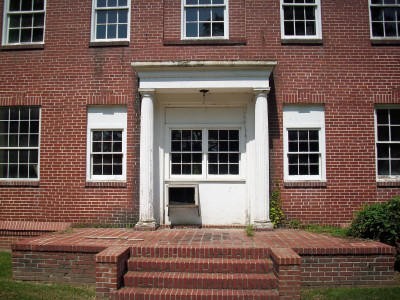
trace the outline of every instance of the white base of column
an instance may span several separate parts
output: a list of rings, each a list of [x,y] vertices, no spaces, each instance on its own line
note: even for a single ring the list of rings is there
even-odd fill
[[[152,231],[156,230],[158,226],[155,221],[151,221],[145,222],[140,221],[135,225],[134,229],[138,231]]]
[[[272,222],[268,221],[254,221],[254,223],[253,225],[256,230],[273,230],[274,228],[274,226]]]

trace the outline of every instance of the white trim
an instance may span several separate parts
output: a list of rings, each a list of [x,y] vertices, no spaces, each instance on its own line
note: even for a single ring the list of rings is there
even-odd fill
[[[219,4],[214,6],[221,7],[225,6],[224,7],[224,36],[220,36],[212,37],[214,36],[204,37],[186,37],[185,34],[186,30],[185,13],[185,1],[187,0],[181,0],[181,39],[184,40],[228,40],[229,38],[229,2],[228,0],[224,0],[224,4],[223,5]],[[208,5],[203,5],[208,7],[213,6],[212,4]],[[199,6],[195,6],[193,7],[197,7]]]
[[[86,180],[89,181],[126,181],[126,168],[127,146],[127,110],[125,106],[113,105],[109,106],[89,106],[87,110],[87,130],[86,163]],[[122,153],[123,157],[122,164],[122,175],[92,175],[92,162],[91,164],[92,153],[91,149],[92,145],[92,130],[122,130]]]
[[[165,185],[166,187],[165,192],[166,206],[169,207],[170,207],[169,203],[170,199],[169,198],[169,189],[170,187],[175,188],[193,188],[195,189],[195,193],[194,197],[195,197],[193,206],[194,205],[197,206],[199,205],[199,189],[198,184],[192,183],[186,183],[175,182],[171,183],[166,183]],[[185,207],[185,204],[182,204],[182,207]]]
[[[127,24],[127,38],[117,38],[119,37],[109,39],[109,38],[100,39],[96,39],[96,6],[97,0],[92,0],[91,24],[91,42],[109,42],[130,41],[131,18],[131,0],[127,0],[127,5],[126,7],[118,6],[114,8],[110,7],[111,8],[106,8],[103,10],[111,10],[116,9],[114,10],[123,9],[128,9]]]
[[[305,35],[307,34],[303,35],[305,36],[293,34],[295,35],[285,35],[284,24],[284,9],[283,11],[284,4],[283,1],[285,0],[280,0],[280,19],[281,35],[281,39],[290,41],[291,40],[299,41],[306,40],[322,40],[322,28],[321,5],[321,1],[319,0],[315,0],[315,4],[309,3],[288,3],[284,5],[290,6],[314,6],[316,7],[315,12],[315,26],[316,34],[314,35]]]
[[[40,42],[28,42],[20,43],[22,42],[14,43],[8,43],[9,24],[9,20],[8,16],[9,12],[9,2],[12,0],[4,0],[3,13],[3,20],[2,41],[2,46],[23,45],[43,45],[45,40],[46,26],[46,17],[47,15],[46,10],[47,0],[44,0],[44,9],[39,11],[38,10],[34,10],[29,13],[36,12],[42,12],[44,13],[43,34],[43,40]],[[19,14],[24,14],[24,12],[20,12]]]
[[[325,110],[323,105],[318,106],[316,105],[286,105],[283,109],[283,147],[284,177],[284,181],[326,181],[326,150],[325,127]],[[310,130],[318,130],[319,142],[319,147],[320,159],[319,157],[320,166],[319,175],[289,175],[288,168],[288,130],[301,130],[303,129]],[[298,118],[293,118],[293,115],[290,115],[290,112],[298,115]]]

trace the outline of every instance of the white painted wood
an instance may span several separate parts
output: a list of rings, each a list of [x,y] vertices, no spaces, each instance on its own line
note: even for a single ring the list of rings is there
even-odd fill
[[[142,96],[141,111],[141,120],[140,143],[140,204],[139,221],[136,225],[136,227],[143,228],[155,228],[156,224],[154,216],[153,189],[154,189],[153,170],[153,160],[154,138],[154,90],[144,90],[140,90]]]
[[[268,113],[267,90],[255,90],[255,153],[256,167],[255,171],[256,173],[255,177],[256,183],[255,197],[253,205],[254,223],[256,227],[265,228],[272,228],[272,224],[269,217],[269,145],[268,122]]]

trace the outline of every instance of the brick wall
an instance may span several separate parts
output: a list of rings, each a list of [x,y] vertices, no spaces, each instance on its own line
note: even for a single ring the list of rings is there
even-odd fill
[[[393,284],[393,273],[394,257],[386,255],[365,255],[363,256],[302,256],[301,271],[301,279],[303,287],[334,286],[356,285],[357,286],[372,286]]]
[[[77,223],[107,223],[122,224],[133,223],[138,219],[139,109],[136,92],[137,79],[129,63],[134,61],[205,60],[277,60],[278,64],[273,73],[273,90],[270,96],[271,185],[277,183],[282,192],[284,210],[287,216],[304,222],[340,225],[348,223],[354,213],[364,202],[383,201],[400,192],[399,186],[377,187],[375,176],[373,109],[375,104],[383,103],[390,104],[399,103],[400,51],[398,46],[375,46],[370,43],[368,5],[364,0],[346,1],[322,1],[322,21],[323,45],[282,45],[280,39],[279,0],[230,0],[230,32],[231,42],[214,45],[190,45],[179,43],[180,29],[180,9],[177,1],[133,1],[130,46],[90,47],[91,1],[83,1],[71,6],[69,2],[57,0],[47,2],[45,48],[40,50],[9,50],[0,52],[0,105],[41,105],[40,183],[20,183],[18,187],[10,183],[1,183],[0,192],[1,205],[0,220],[63,221]],[[285,103],[297,104],[320,103],[326,106],[326,148],[327,184],[319,187],[285,187],[283,182],[282,149],[282,108]],[[85,181],[86,159],[86,107],[94,104],[122,104],[128,107],[127,182],[122,185],[89,185]],[[4,14],[0,13],[0,25]]]
[[[79,284],[95,284],[96,276],[95,253],[58,252],[46,252],[24,251],[13,251],[12,256],[13,278],[17,280],[42,281],[45,282],[70,283]]]

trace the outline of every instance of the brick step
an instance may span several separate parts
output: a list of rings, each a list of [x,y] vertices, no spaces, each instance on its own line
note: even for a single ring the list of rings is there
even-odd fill
[[[279,300],[279,294],[277,290],[232,290],[224,289],[226,290],[210,289],[168,289],[146,288],[123,288],[119,290],[112,292],[111,297],[112,300],[145,300],[149,299],[160,300],[170,299],[189,300],[244,300]]]
[[[131,247],[131,257],[142,257],[165,258],[174,258],[178,257],[185,258],[230,258],[239,259],[243,258],[250,259],[255,259],[270,258],[270,248],[236,248],[218,247],[214,248],[204,247],[174,247],[168,246],[170,247]]]
[[[206,273],[269,273],[272,269],[272,261],[269,259],[236,259],[214,258],[158,258],[137,257],[133,258],[130,258],[128,262],[128,270],[133,271],[179,272]]]
[[[183,273],[161,272],[138,272],[130,271],[124,275],[124,282],[126,287],[155,288],[170,288],[193,289],[273,289],[277,288],[277,279],[274,274],[242,274],[206,273]]]

